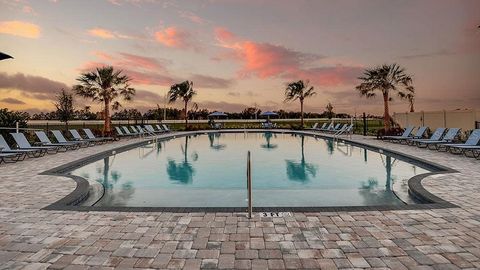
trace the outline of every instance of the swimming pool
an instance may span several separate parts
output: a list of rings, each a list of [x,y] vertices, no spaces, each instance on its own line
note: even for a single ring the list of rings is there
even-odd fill
[[[258,133],[207,133],[172,138],[162,141],[154,142],[123,152],[109,156],[71,171],[72,175],[80,176],[91,182],[101,183],[105,189],[104,196],[93,206],[110,207],[244,207],[246,203],[246,161],[247,151],[251,151],[252,161],[253,203],[255,207],[308,207],[401,205],[417,203],[409,196],[407,182],[413,176],[429,172],[429,170],[385,154],[329,139],[298,134],[289,134],[262,132]]]

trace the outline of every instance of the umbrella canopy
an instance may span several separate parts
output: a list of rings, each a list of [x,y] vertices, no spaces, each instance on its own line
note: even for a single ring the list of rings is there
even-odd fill
[[[13,57],[9,55],[5,54],[1,52],[0,53],[0,60],[3,60],[11,58],[13,59]]]
[[[213,116],[211,117],[215,116],[219,116],[217,117],[222,116],[226,116],[228,115],[222,112],[214,112],[208,115],[209,116]]]
[[[278,114],[274,112],[270,111],[267,111],[263,112],[259,115],[262,116],[277,116]]]

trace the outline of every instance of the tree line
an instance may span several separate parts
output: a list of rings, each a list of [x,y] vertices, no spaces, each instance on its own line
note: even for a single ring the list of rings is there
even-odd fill
[[[171,107],[161,108],[150,109],[145,112],[142,112],[134,108],[126,109],[121,109],[111,115],[112,120],[163,120],[165,115],[167,120],[180,119],[183,117],[183,109]],[[89,106],[88,106],[78,110],[73,110],[73,114],[69,116],[68,121],[77,120],[103,120],[102,112],[92,112]],[[227,112],[228,116],[228,119],[254,119],[259,118],[263,110],[253,107],[247,107],[240,112]],[[62,120],[62,114],[55,110],[50,112],[43,112],[30,114],[27,112],[21,112],[27,120]],[[349,114],[345,113],[334,113],[332,107],[332,111],[325,110],[323,113],[308,112],[303,113],[305,118],[348,118],[353,117]],[[198,109],[196,110],[189,110],[188,114],[188,118],[194,120],[204,120],[208,119],[208,115],[214,112],[214,111],[206,109]],[[283,119],[299,119],[302,112],[279,110],[274,112],[278,113],[278,118]],[[376,117],[372,115],[371,117]]]

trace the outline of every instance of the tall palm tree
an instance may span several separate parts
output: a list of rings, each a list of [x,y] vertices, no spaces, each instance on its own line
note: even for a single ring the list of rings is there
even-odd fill
[[[303,129],[304,125],[304,114],[303,110],[304,104],[304,99],[312,96],[316,94],[316,93],[313,86],[309,86],[309,80],[305,81],[299,80],[299,81],[288,83],[285,92],[285,102],[297,100],[297,98],[300,102],[301,108],[301,126]]]
[[[406,98],[407,94],[414,94],[414,88],[412,85],[412,80],[411,76],[405,73],[405,69],[395,64],[388,65],[384,64],[384,65],[370,69],[365,69],[363,76],[357,78],[362,81],[356,88],[362,96],[369,98],[375,97],[377,91],[380,91],[383,97],[384,103],[384,126],[385,130],[389,130],[391,120],[389,112],[389,101],[391,101],[394,94],[395,94],[401,98]]]
[[[185,121],[185,128],[187,127],[188,121],[188,109],[187,111],[188,104],[196,93],[193,88],[193,82],[188,80],[181,83],[176,84],[172,85],[168,93],[169,104],[170,103],[174,102],[178,99],[182,99],[184,103]]]
[[[306,182],[310,180],[310,176],[315,177],[319,167],[314,164],[306,162],[304,152],[304,146],[305,136],[300,135],[301,141],[301,158],[300,162],[294,160],[290,160],[286,159],[287,175],[289,179],[293,181]]]
[[[136,90],[129,85],[130,79],[127,75],[123,75],[121,70],[116,70],[111,66],[106,66],[97,68],[93,71],[84,73],[76,79],[81,83],[79,85],[75,85],[73,89],[76,94],[85,98],[88,98],[103,104],[104,106],[104,128],[103,130],[104,134],[111,134],[111,121],[110,108],[116,110],[122,105],[115,99],[119,98],[123,98],[123,100],[131,100],[135,94]]]
[[[408,101],[409,102],[410,112],[414,112],[415,110],[414,111],[414,106],[415,96],[413,92],[411,93],[407,93],[405,97]]]

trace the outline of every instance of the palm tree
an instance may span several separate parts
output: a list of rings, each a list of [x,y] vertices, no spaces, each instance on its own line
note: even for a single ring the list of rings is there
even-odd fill
[[[306,162],[305,157],[304,150],[304,146],[305,136],[300,135],[301,141],[301,158],[300,162],[293,160],[286,160],[287,174],[288,178],[293,181],[306,182],[310,180],[310,175],[315,178],[318,168],[319,167],[314,164]]]
[[[327,115],[329,119],[333,118],[334,113],[333,112],[333,105],[329,102],[326,106],[325,108],[327,113]]]
[[[182,99],[184,103],[185,121],[185,128],[187,127],[188,121],[188,111],[187,109],[188,103],[193,97],[196,93],[193,88],[193,82],[188,80],[181,83],[176,84],[172,85],[168,93],[169,104],[170,103],[177,101],[176,100],[180,98]]]
[[[309,86],[309,80],[305,81],[299,80],[299,81],[288,83],[285,92],[285,102],[289,101],[293,101],[298,99],[300,101],[301,109],[301,128],[305,127],[304,126],[304,113],[303,111],[304,99],[312,96],[316,94],[316,93],[313,86]]]
[[[82,97],[91,99],[100,103],[103,103],[104,107],[104,128],[103,130],[104,134],[111,134],[111,125],[110,106],[113,110],[117,110],[121,105],[116,99],[120,97],[126,100],[131,100],[135,94],[136,90],[130,87],[129,83],[131,79],[127,75],[123,75],[121,70],[116,70],[111,66],[105,66],[103,67],[97,68],[93,71],[84,73],[76,80],[80,82],[80,85],[75,85],[73,88],[76,94]]]
[[[363,76],[358,78],[363,82],[355,87],[362,96],[366,96],[368,98],[376,97],[376,91],[380,91],[383,97],[384,103],[384,126],[385,130],[389,130],[391,119],[389,113],[389,103],[392,99],[392,96],[396,93],[401,98],[406,98],[407,94],[414,94],[414,89],[412,85],[412,78],[405,73],[405,69],[395,64],[387,65],[385,64],[381,66],[371,69],[365,69]]]
[[[410,112],[414,112],[414,106],[415,96],[413,92],[409,93],[407,93],[405,97],[408,100],[410,108]]]
[[[167,173],[169,176],[170,180],[174,181],[180,184],[191,184],[193,181],[193,177],[195,170],[192,164],[188,159],[188,144],[189,136],[185,136],[185,143],[183,148],[182,146],[182,151],[184,155],[183,161],[177,163],[174,159],[168,159],[167,169]],[[194,162],[198,157],[193,156]]]

